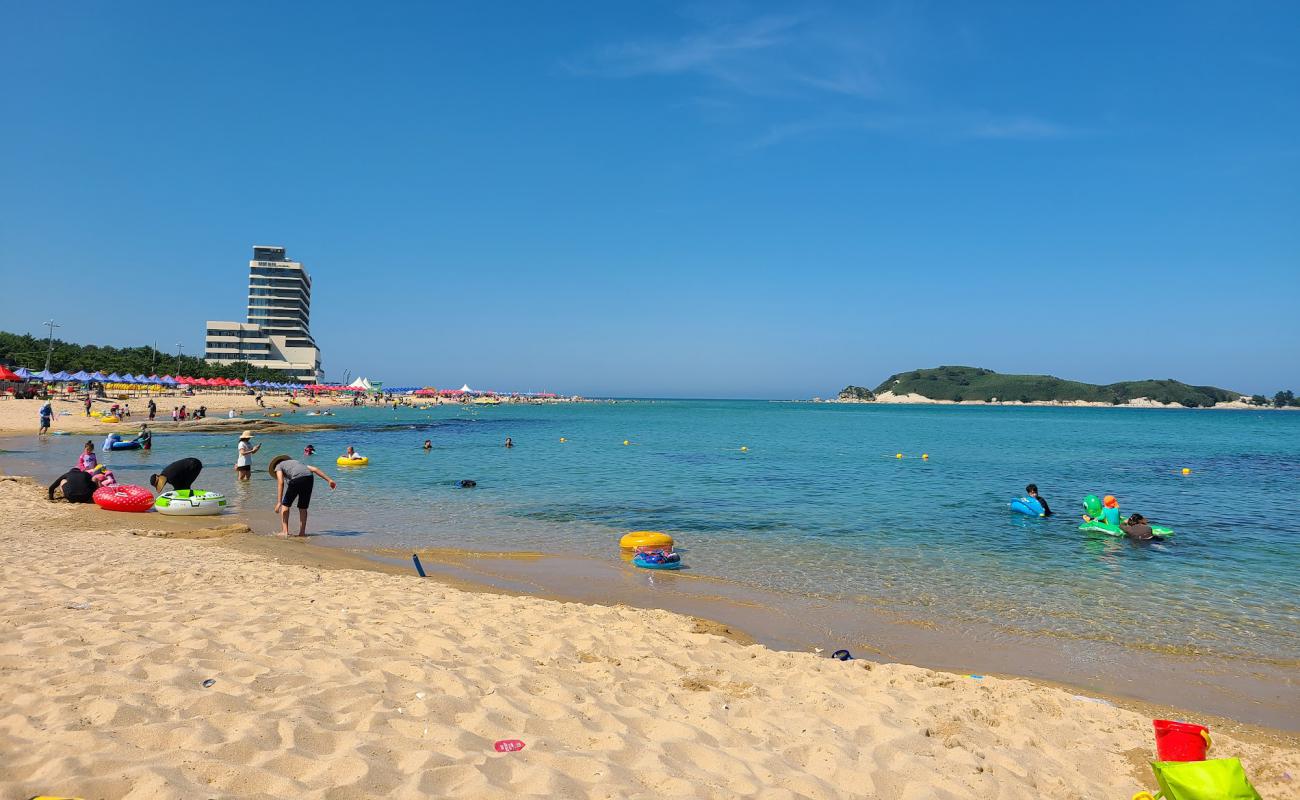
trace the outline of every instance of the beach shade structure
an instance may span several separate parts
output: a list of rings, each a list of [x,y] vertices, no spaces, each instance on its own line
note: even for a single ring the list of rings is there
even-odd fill
[[[108,378],[101,372],[97,371],[89,376],[89,380],[97,382],[105,382]]]
[[[0,365],[0,381],[8,381],[15,382],[24,380],[21,376],[2,365]]]
[[[51,374],[46,371],[49,376],[48,380],[61,381],[67,381],[72,380],[72,376],[65,371],[59,371]]]
[[[44,381],[50,381],[54,379],[53,374],[48,370],[44,370],[32,374],[32,377]]]
[[[67,376],[64,380],[67,380],[85,383],[92,380],[92,376],[83,370]]]
[[[169,375],[164,375],[158,380],[159,384],[167,386],[176,386],[179,382],[173,377]]]
[[[122,377],[116,373],[111,373],[106,376],[102,379],[106,382],[113,383],[118,383],[122,382]]]
[[[25,368],[20,367],[19,369],[15,370],[15,374],[22,380],[26,380],[32,377],[32,373]]]

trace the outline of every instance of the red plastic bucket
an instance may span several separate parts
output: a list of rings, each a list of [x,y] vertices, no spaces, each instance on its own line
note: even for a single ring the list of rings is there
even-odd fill
[[[1205,760],[1211,741],[1208,729],[1204,726],[1182,722],[1159,719],[1153,721],[1158,760],[1184,762]]]

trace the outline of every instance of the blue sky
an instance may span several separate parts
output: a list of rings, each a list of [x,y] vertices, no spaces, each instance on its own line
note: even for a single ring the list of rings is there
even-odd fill
[[[201,349],[204,319],[242,318],[250,246],[279,243],[306,264],[315,281],[313,327],[330,377],[362,373],[391,382],[642,396],[811,397],[922,365],[965,364],[1099,381],[1162,376],[1256,392],[1300,385],[1300,5],[1291,2],[794,4],[160,3],[3,3],[0,11],[0,277],[7,292],[0,329],[37,332],[52,315],[70,340]]]

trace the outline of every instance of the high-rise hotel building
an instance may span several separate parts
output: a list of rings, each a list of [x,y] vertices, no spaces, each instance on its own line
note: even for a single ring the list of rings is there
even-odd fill
[[[318,383],[322,377],[320,352],[310,333],[311,280],[302,263],[288,260],[284,247],[254,246],[249,266],[247,322],[207,321],[205,360],[222,365],[243,360],[254,366],[277,370],[290,380],[305,383]]]

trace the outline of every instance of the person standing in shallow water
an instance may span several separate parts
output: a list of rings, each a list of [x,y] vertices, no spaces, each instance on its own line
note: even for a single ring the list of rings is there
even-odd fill
[[[336,489],[336,482],[318,468],[292,459],[287,455],[277,455],[270,462],[268,471],[277,480],[277,503],[274,510],[280,515],[281,523],[280,536],[290,536],[288,522],[291,509],[295,502],[298,506],[300,527],[297,536],[306,536],[306,528],[311,497],[314,486],[315,476],[319,476],[327,482],[331,490]]]
[[[249,481],[251,477],[252,456],[260,450],[261,445],[252,445],[253,434],[251,430],[244,430],[239,439],[236,465],[237,481]]]

